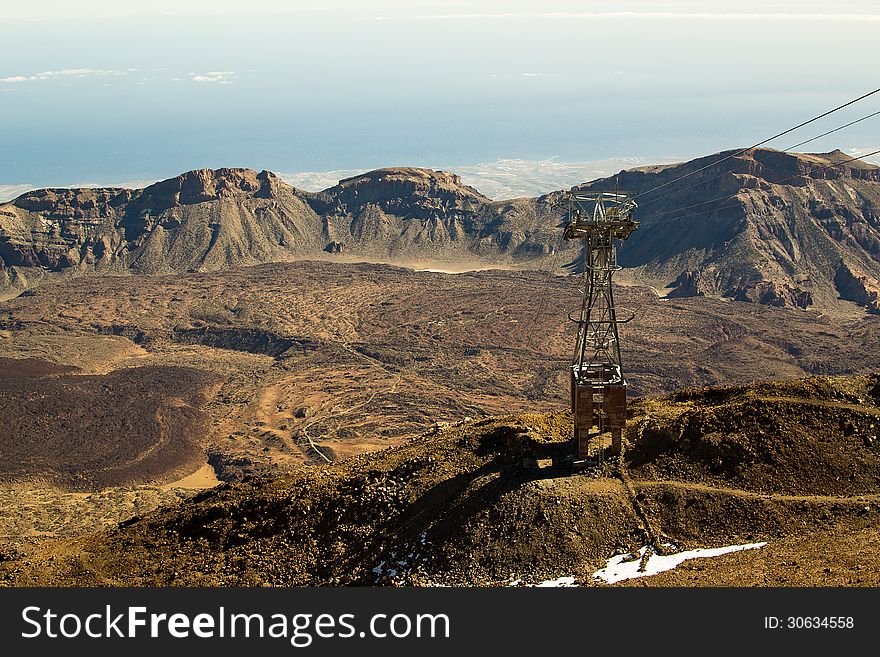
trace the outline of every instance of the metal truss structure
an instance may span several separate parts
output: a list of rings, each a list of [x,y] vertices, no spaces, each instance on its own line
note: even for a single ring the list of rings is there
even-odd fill
[[[621,359],[618,325],[631,319],[619,320],[613,297],[612,276],[621,267],[617,266],[615,240],[625,240],[639,225],[630,215],[637,205],[629,195],[616,192],[570,192],[568,196],[567,218],[564,239],[583,239],[584,295],[579,317],[568,316],[579,325],[576,346],[571,366],[571,400],[579,462],[585,462],[590,458],[591,442],[605,432],[611,432],[611,454],[619,455],[622,449],[622,436],[626,418],[626,386]],[[602,450],[600,444],[598,452],[601,458]]]

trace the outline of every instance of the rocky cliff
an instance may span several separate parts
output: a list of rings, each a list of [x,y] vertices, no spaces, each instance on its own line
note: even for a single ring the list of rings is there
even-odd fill
[[[140,190],[116,189],[50,189],[31,192],[0,208],[0,284],[10,288],[23,288],[54,274],[113,272],[164,273],[200,268],[217,269],[236,264],[252,264],[286,258],[292,250],[308,254],[322,245],[314,239],[314,226],[320,220],[296,191],[266,171],[259,173],[242,169],[195,170]]]
[[[492,202],[452,173],[414,168],[388,168],[345,179],[318,194],[296,190],[265,170],[227,169],[192,171],[142,189],[55,189],[32,191],[0,207],[0,293],[10,296],[47,278],[80,273],[166,273],[193,270],[214,271],[234,266],[311,257],[369,259],[403,264],[418,261],[462,261],[549,268],[568,264],[576,270],[578,244],[561,242],[559,194]],[[841,307],[841,299],[880,313],[880,167],[849,159],[842,151],[820,154],[794,154],[756,148],[733,158],[733,150],[674,165],[636,168],[577,187],[581,189],[624,189],[636,195],[640,227],[620,249],[620,261],[635,277],[665,290],[670,297],[711,295],[758,303],[802,307]]]
[[[331,251],[384,256],[404,261],[437,258],[480,259],[493,262],[528,259],[547,254],[555,237],[546,207],[528,199],[494,202],[462,182],[459,176],[448,172],[414,168],[390,168],[373,171],[341,181],[338,185],[309,196],[309,203],[323,218],[323,238],[332,244]]]
[[[766,149],[756,149],[726,160],[735,151],[725,152],[678,165],[638,168],[580,186],[584,189],[620,188],[637,194],[639,228],[620,249],[620,263],[667,290],[670,296],[719,295],[738,300],[801,307],[835,305],[839,298],[860,304],[878,313],[880,262],[880,168],[850,158],[840,151],[823,154],[792,154]],[[666,184],[703,167],[709,168],[679,182]]]
[[[214,271],[233,266],[294,259],[327,253],[394,261],[483,259],[497,263],[548,254],[555,229],[540,214],[540,207],[532,198],[495,203],[461,182],[457,175],[424,169],[382,169],[343,181],[317,195],[292,188],[271,173],[239,169],[198,170],[140,189],[50,189],[33,191],[0,206],[0,289],[9,295],[55,276],[88,273],[166,273],[193,270]]]

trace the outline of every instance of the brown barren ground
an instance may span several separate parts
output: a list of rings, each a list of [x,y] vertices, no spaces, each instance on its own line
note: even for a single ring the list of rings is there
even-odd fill
[[[0,353],[14,358],[37,357],[80,368],[85,375],[140,365],[192,367],[218,374],[224,382],[208,407],[217,461],[225,462],[227,475],[265,472],[338,458],[402,442],[437,423],[509,412],[551,411],[565,406],[567,391],[566,369],[576,326],[565,318],[579,304],[581,279],[538,272],[488,271],[447,274],[415,271],[384,265],[303,262],[260,266],[207,274],[81,278],[62,286],[42,286],[0,306]],[[803,376],[807,374],[842,374],[880,369],[880,318],[833,319],[815,312],[701,298],[663,301],[648,287],[619,287],[618,303],[636,315],[621,331],[631,395],[658,394],[683,387]]]
[[[312,585],[377,584],[410,585],[500,585],[569,576],[586,585],[598,584],[591,576],[611,556],[649,543],[673,542],[680,550],[767,540],[765,549],[684,563],[678,571],[631,582],[636,585],[667,583],[690,585],[880,585],[876,530],[880,509],[879,452],[869,432],[878,412],[880,381],[876,376],[835,379],[822,377],[799,382],[696,391],[633,403],[624,462],[574,473],[561,462],[571,450],[569,414],[531,414],[470,421],[437,430],[401,446],[327,465],[301,469],[280,477],[223,485],[170,508],[127,521],[104,533],[50,544],[34,555],[6,561],[0,575],[10,585]],[[705,458],[720,445],[744,441],[739,411],[744,403],[766,404],[762,418],[768,432],[747,431],[755,452],[738,460]],[[801,420],[823,412],[818,401],[847,405],[839,424],[854,424],[848,438],[829,426],[825,435],[800,432]],[[812,458],[804,463],[790,447],[800,445]],[[858,472],[857,478],[842,482],[841,471]],[[714,417],[714,423],[693,424],[694,417]],[[550,459],[554,467],[535,467]]]
[[[71,490],[97,490],[111,486],[135,484],[176,478],[197,468],[204,457],[202,444],[208,427],[208,417],[200,409],[208,400],[215,377],[197,369],[153,366],[120,370],[104,375],[71,374],[70,369],[34,359],[16,360],[0,358],[0,479],[10,482],[36,481]]]
[[[49,376],[80,380],[78,386],[46,386],[62,407],[68,390],[106,394],[97,382],[139,370],[180,368],[205,372],[219,381],[200,407],[209,421],[191,436],[198,448],[184,466],[151,473],[150,481],[167,482],[189,476],[209,462],[217,478],[233,484],[250,475],[283,477],[274,484],[235,484],[254,491],[332,472],[374,467],[367,452],[400,446],[404,453],[425,430],[470,418],[477,424],[494,415],[531,413],[543,434],[561,442],[568,434],[564,419],[541,415],[567,406],[566,370],[575,329],[565,316],[579,304],[581,279],[538,272],[488,271],[454,274],[419,272],[383,265],[300,262],[185,275],[82,278],[60,285],[46,285],[0,305],[0,355],[10,358],[36,358],[79,369]],[[805,387],[790,393],[784,386],[720,407],[690,401],[640,402],[643,437],[630,436],[633,486],[646,482],[645,505],[661,482],[743,491],[749,495],[851,495],[872,490],[873,465],[847,461],[850,445],[868,435],[862,419],[871,416],[857,396],[845,399],[819,391],[809,403]],[[622,330],[630,394],[652,396],[690,386],[880,370],[880,317],[833,318],[813,312],[702,298],[662,301],[650,287],[629,286],[618,289],[618,302],[635,316]],[[36,537],[87,533],[191,494],[144,484],[109,488],[84,498],[37,485],[20,470],[5,488],[0,534]],[[620,519],[633,511],[616,506],[626,492],[618,480],[581,479],[556,474],[521,481],[551,496],[565,490],[574,508],[598,504]],[[614,524],[613,534],[547,565],[532,554],[519,574],[584,574],[616,550],[634,544],[640,530]],[[745,472],[736,468],[762,452],[760,428],[762,416],[789,418],[769,428],[788,436],[773,453],[788,464],[762,489],[770,464],[757,462]],[[436,576],[443,581],[493,583],[507,577],[499,571],[466,566]],[[255,583],[259,575],[207,565],[201,570],[207,583]],[[356,576],[320,568],[307,577],[296,567],[293,582],[332,582],[349,577],[372,583],[371,567]],[[837,479],[820,478],[826,490],[798,476],[798,469],[821,458]],[[329,524],[305,533],[345,552],[348,545]],[[595,538],[595,531],[566,516],[542,527],[571,527]],[[155,400],[189,399],[168,380]],[[524,519],[508,538],[525,531],[517,545],[540,540]],[[846,446],[840,454],[822,451],[809,436]],[[719,544],[710,530],[696,532],[694,546]],[[30,419],[53,416],[51,399],[45,408],[27,407]],[[739,420],[725,432],[711,428],[728,413]],[[719,533],[725,540],[757,534],[757,520],[750,531]],[[10,554],[31,553],[40,546],[18,542]],[[144,584],[165,576],[144,574],[133,579]],[[449,471],[452,480],[465,483],[471,475]],[[801,515],[821,513],[814,499]],[[781,496],[782,518],[794,517]],[[684,429],[685,443],[668,443]],[[77,486],[60,478],[53,480],[69,489]],[[520,419],[500,425],[524,427]],[[349,495],[342,504],[361,504]]]

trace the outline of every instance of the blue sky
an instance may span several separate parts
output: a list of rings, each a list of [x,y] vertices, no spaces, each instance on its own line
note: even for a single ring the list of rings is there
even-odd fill
[[[472,165],[504,159],[583,162],[621,158],[683,158],[749,144],[880,85],[876,67],[880,10],[875,2],[728,2],[702,3],[521,1],[369,2],[188,1],[112,2],[93,0],[18,3],[0,0],[0,153],[0,185],[55,185],[159,179],[196,167],[240,166],[289,172],[405,165],[444,167]],[[880,147],[876,118],[809,146],[819,150]],[[880,100],[871,99],[773,146],[781,148],[880,108]]]

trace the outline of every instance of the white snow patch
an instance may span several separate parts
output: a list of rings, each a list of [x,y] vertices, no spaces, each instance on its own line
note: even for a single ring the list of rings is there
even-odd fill
[[[426,531],[419,535],[417,542],[412,544],[408,542],[390,549],[388,553],[389,559],[383,560],[371,570],[377,577],[377,582],[385,575],[391,578],[412,574],[421,565],[427,562],[428,558],[419,548],[425,548],[427,541]]]
[[[576,587],[575,578],[571,576],[563,576],[556,579],[543,581],[534,586],[538,587]]]
[[[673,569],[683,562],[689,559],[714,557],[733,552],[763,547],[767,542],[754,543],[716,548],[698,549],[680,552],[668,555],[653,554],[648,560],[645,571],[639,571],[639,567],[648,546],[642,547],[639,552],[639,558],[632,559],[630,554],[623,554],[615,556],[608,560],[606,567],[595,572],[592,577],[611,583],[646,576]]]

